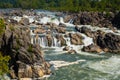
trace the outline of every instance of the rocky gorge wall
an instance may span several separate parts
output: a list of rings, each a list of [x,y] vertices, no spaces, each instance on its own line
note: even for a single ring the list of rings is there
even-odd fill
[[[9,60],[10,75],[12,79],[21,78],[38,78],[48,74],[50,74],[51,71],[49,70],[50,66],[50,64],[45,61],[43,55],[43,53],[39,45],[35,44],[31,44],[30,33],[30,32],[29,28],[23,27],[14,27],[6,26],[6,30],[5,31],[0,37],[0,51],[4,54],[2,55],[7,55],[11,57],[10,62]]]

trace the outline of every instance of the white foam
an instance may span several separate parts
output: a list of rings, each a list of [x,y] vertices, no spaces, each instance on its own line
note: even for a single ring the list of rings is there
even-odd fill
[[[94,43],[93,40],[94,39],[87,36],[86,35],[81,33],[81,35],[85,38],[83,40],[84,46],[87,46]]]
[[[12,18],[18,22],[22,19],[22,17],[16,16],[15,16]]]
[[[95,57],[106,57],[103,55],[95,54],[86,52],[78,51],[77,53],[82,55]]]
[[[49,63],[54,65],[52,66],[56,69],[58,69],[58,68],[67,66],[75,64],[79,64],[79,62],[83,62],[87,60],[79,60],[72,62],[60,61],[50,61]]]
[[[45,24],[47,24],[49,22],[54,23],[58,25],[60,24],[58,23],[60,23],[58,19],[50,17],[42,17],[44,18],[40,19],[40,23]]]
[[[112,57],[106,60],[102,60],[98,62],[90,63],[89,62],[89,67],[96,70],[106,73],[112,74],[116,74],[120,75],[120,57],[116,56],[112,56]]]

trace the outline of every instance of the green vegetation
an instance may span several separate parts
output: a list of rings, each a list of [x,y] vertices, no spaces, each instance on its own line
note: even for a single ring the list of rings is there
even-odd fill
[[[32,47],[34,46],[30,45],[29,46],[27,51],[29,52],[33,52],[33,51]]]
[[[4,20],[2,19],[0,19],[0,36],[4,31],[5,27]]]
[[[30,8],[37,9],[43,9],[52,10],[67,11],[77,12],[80,11],[115,11],[120,10],[120,0],[0,0],[0,8],[17,8],[32,9]]]
[[[10,59],[10,57],[8,56],[2,56],[1,51],[0,53],[0,75],[2,75],[9,72],[8,62]]]

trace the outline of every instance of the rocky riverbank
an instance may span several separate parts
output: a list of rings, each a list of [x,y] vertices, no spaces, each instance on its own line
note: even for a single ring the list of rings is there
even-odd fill
[[[44,54],[41,49],[39,45],[37,44],[31,44],[30,33],[30,29],[26,27],[16,27],[15,25],[15,27],[7,25],[4,33],[0,35],[0,50],[3,54],[4,56],[7,55],[11,57],[9,58],[11,58],[9,62],[10,74],[11,79],[29,78],[36,78],[43,77],[45,75],[49,75],[51,72],[49,68],[50,68],[50,64],[44,60],[43,54]]]
[[[119,19],[120,15],[120,13],[118,12],[81,12],[77,13],[67,13],[67,16],[64,17],[65,22],[68,22],[70,19],[74,21],[71,22],[76,25],[89,25],[101,27],[111,28],[112,29],[114,27],[119,28],[119,26],[120,26],[118,22],[120,21]]]
[[[108,13],[104,12],[87,12],[73,13],[53,12],[42,11],[26,10],[16,10],[12,9],[14,10],[4,11],[6,10],[1,10],[0,15],[0,17],[4,18],[4,19],[6,23],[6,28],[5,32],[1,35],[0,42],[0,51],[3,52],[3,55],[8,55],[12,58],[11,59],[9,63],[10,70],[10,74],[11,78],[37,78],[42,77],[45,75],[49,75],[51,72],[50,68],[50,64],[43,58],[44,54],[41,49],[44,48],[49,48],[54,47],[54,48],[58,47],[62,49],[60,50],[66,51],[71,54],[77,54],[77,51],[93,52],[98,53],[108,53],[106,52],[115,53],[120,53],[120,36],[119,25],[120,27],[119,20],[120,13],[119,12],[115,13],[111,12]]]

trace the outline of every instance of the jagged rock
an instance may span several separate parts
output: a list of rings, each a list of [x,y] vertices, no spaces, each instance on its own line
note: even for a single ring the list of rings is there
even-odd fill
[[[92,44],[86,47],[84,46],[82,50],[86,52],[95,52],[99,53],[103,51],[99,46]]]
[[[44,64],[46,68],[50,68],[52,66],[47,62],[44,63]]]
[[[16,20],[12,19],[10,19],[10,23],[14,24],[18,24],[18,22]]]
[[[51,35],[52,34],[47,34],[46,37],[48,42],[48,46],[51,47],[52,45],[52,39],[53,39]]]
[[[23,25],[29,25],[29,19],[27,18],[22,18],[19,23]]]
[[[93,37],[95,35],[91,34],[94,33],[90,30],[92,29],[90,29],[85,26],[80,27],[76,26],[75,29],[80,32],[85,34],[89,37]]]
[[[59,27],[63,27],[61,28],[66,27],[66,25],[62,23],[61,24],[60,22]]]
[[[119,53],[120,51],[120,36],[113,33],[105,33],[99,30],[98,30],[95,35],[94,37],[94,41],[95,45],[90,45],[86,47],[83,48],[83,51],[92,52],[102,52],[102,51],[106,52]]]
[[[12,66],[9,73],[11,78],[13,79],[17,78],[15,74],[15,71],[13,70],[13,66]]]
[[[74,15],[66,15],[64,18],[64,22],[66,22],[66,23],[70,21],[70,19],[72,19]]]
[[[54,23],[49,22],[45,25],[50,29],[56,29],[58,26]]]
[[[70,54],[76,54],[77,52],[73,49],[72,49],[67,52]]]
[[[63,51],[69,51],[70,49],[70,47],[69,46],[65,46],[63,49]]]
[[[112,52],[120,52],[120,36],[118,35],[116,35],[112,33],[107,33],[103,35],[98,35],[96,39],[96,44],[102,48],[103,49],[107,49],[107,51]]]
[[[66,31],[66,29],[61,27],[60,27],[56,29],[58,33],[65,33]]]
[[[34,77],[43,77],[45,73],[45,72],[42,68],[41,66],[37,66],[37,65],[33,67],[33,73]]]
[[[21,78],[31,77],[35,76],[33,74],[33,64],[38,63],[39,63],[39,66],[42,65],[44,66],[40,68],[46,71],[44,74],[48,74],[47,72],[49,68],[48,69],[49,65],[48,63],[44,64],[46,62],[43,57],[43,54],[39,45],[37,44],[31,44],[29,29],[25,27],[21,28],[17,27],[12,27],[15,29],[13,30],[12,30],[8,27],[5,31],[0,37],[0,50],[3,54],[4,55],[9,55],[11,58],[9,62],[9,65],[10,67],[13,66],[13,70],[11,72],[11,77],[14,78],[16,77],[14,76]],[[37,74],[36,76],[38,77]]]
[[[59,43],[60,41],[61,45],[62,46],[66,46],[66,42],[62,35],[57,35],[56,37]]]
[[[70,13],[65,16],[64,21],[67,22],[71,20],[72,19],[73,20],[73,24],[78,25],[90,25],[102,27],[112,27],[112,19],[114,18],[115,14],[116,13],[110,12],[106,13],[108,12],[80,12],[78,13]]]
[[[80,34],[76,33],[74,34],[70,33],[70,40],[72,44],[77,45],[82,45],[83,44],[82,39],[83,38]]]

